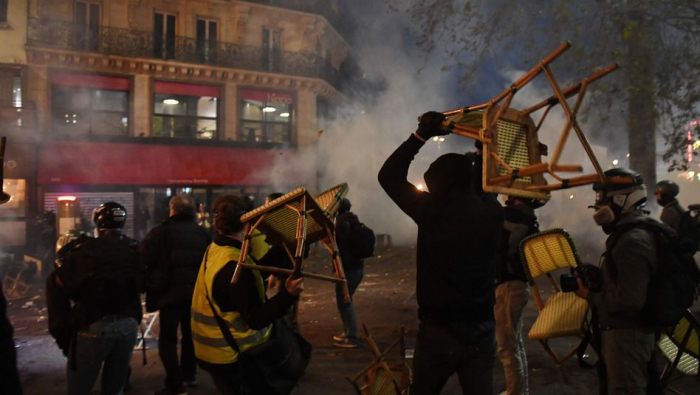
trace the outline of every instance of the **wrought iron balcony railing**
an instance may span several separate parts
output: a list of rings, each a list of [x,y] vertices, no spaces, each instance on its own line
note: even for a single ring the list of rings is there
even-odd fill
[[[258,47],[233,43],[217,42],[179,36],[155,35],[151,32],[111,27],[86,26],[68,22],[34,18],[29,21],[27,44],[31,46],[44,47],[80,51],[95,52],[106,55],[116,55],[130,57],[162,59],[255,71],[271,72],[289,75],[323,79],[336,88],[340,87],[340,74],[324,57],[311,53],[284,51],[273,51]]]

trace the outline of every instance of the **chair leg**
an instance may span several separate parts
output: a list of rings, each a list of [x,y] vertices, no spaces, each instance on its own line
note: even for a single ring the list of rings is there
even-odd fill
[[[563,369],[562,362],[549,346],[547,340],[539,340],[539,342],[544,346],[545,350],[555,362],[555,365],[564,381],[567,382],[566,376]]]

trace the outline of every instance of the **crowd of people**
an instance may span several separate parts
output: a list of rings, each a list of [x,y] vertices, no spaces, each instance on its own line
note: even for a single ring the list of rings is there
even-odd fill
[[[158,352],[165,371],[164,387],[157,395],[186,394],[188,388],[196,385],[197,366],[209,373],[221,394],[275,393],[261,371],[251,370],[242,364],[242,354],[269,342],[281,318],[298,332],[295,312],[304,281],[302,277],[272,275],[245,269],[237,283],[231,283],[244,241],[242,215],[251,209],[249,202],[239,195],[225,195],[214,200],[211,217],[188,196],[178,195],[169,200],[169,218],[148,232],[140,243],[121,233],[128,215],[123,205],[109,201],[95,209],[93,217],[97,237],[80,236],[57,252],[55,267],[46,280],[49,331],[67,359],[67,393],[90,394],[101,371],[101,389],[103,394],[119,394],[129,389],[130,363],[142,314],[142,293],[147,312],[159,312]],[[421,117],[417,130],[390,155],[378,174],[379,183],[396,205],[417,224],[416,283],[419,325],[414,355],[412,393],[438,394],[455,372],[465,393],[492,394],[495,360],[500,359],[505,374],[504,395],[529,394],[527,358],[522,335],[523,311],[529,299],[529,289],[518,249],[522,239],[539,231],[536,212],[547,201],[508,195],[504,208],[495,195],[482,190],[482,162],[480,145],[472,154],[444,154],[434,161],[424,175],[427,191],[419,190],[407,180],[410,165],[421,148],[433,137],[450,133],[442,125],[445,118],[442,113],[428,112]],[[592,291],[579,277],[577,295],[588,301],[597,318],[604,380],[601,385],[608,394],[654,394],[654,371],[650,368],[657,331],[644,317],[649,287],[660,266],[657,239],[647,228],[628,224],[651,223],[678,231],[684,211],[677,201],[678,186],[669,180],[658,183],[655,196],[663,208],[662,225],[643,210],[648,196],[641,175],[631,170],[618,168],[604,173],[616,182],[595,183],[594,221],[610,236],[601,265],[600,290]],[[363,277],[363,259],[353,253],[350,233],[361,224],[348,199],[342,200],[336,222],[336,235],[351,301],[346,303],[342,285],[337,285],[337,305],[344,331],[333,338],[338,348],[358,347],[357,323],[352,298]],[[283,248],[272,240],[263,245],[255,241],[246,262],[290,268],[291,264]],[[5,394],[21,393],[15,370],[4,358],[1,367],[16,379],[3,379]],[[14,359],[14,348],[2,342],[2,348]],[[12,333],[8,322],[2,321],[2,333]],[[209,226],[216,231],[211,239]]]

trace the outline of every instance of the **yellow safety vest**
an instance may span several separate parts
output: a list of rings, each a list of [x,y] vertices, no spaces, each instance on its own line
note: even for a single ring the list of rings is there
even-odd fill
[[[254,259],[259,260],[270,250],[270,246],[265,240],[265,236],[262,236],[261,232],[256,229],[251,236],[253,236],[250,240],[250,245],[251,245],[249,253]]]
[[[212,243],[209,248],[200,268],[194,290],[191,315],[191,326],[196,358],[214,364],[229,364],[238,360],[238,353],[227,343],[215,318],[207,299],[207,293],[217,313],[226,323],[241,352],[266,342],[272,333],[272,324],[260,330],[252,330],[241,317],[239,312],[222,312],[212,296],[212,290],[214,279],[229,261],[238,261],[240,254],[240,250],[230,246],[222,246]],[[262,279],[258,271],[252,271],[261,301],[264,301],[264,289]],[[248,257],[246,263],[254,264]]]

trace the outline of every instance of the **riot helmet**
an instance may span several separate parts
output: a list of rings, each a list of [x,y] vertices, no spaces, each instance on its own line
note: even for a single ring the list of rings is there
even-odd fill
[[[122,229],[126,222],[127,213],[125,207],[118,203],[114,202],[107,202],[94,209],[93,214],[93,222],[98,230],[113,229]]]
[[[655,189],[655,193],[658,204],[664,207],[670,203],[676,198],[679,193],[680,189],[678,185],[674,182],[669,180],[665,180],[657,182]]]
[[[597,182],[593,184],[593,188],[596,193],[595,204],[588,207],[596,209],[594,219],[599,226],[614,225],[619,219],[623,215],[645,206],[647,202],[646,191],[646,187],[640,174],[633,170],[622,168],[614,168],[603,173],[607,182]]]

